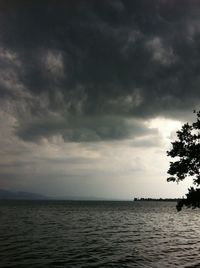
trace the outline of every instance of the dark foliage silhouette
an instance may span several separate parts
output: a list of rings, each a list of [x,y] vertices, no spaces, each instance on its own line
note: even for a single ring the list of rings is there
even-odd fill
[[[172,143],[172,149],[169,151],[167,151],[167,155],[175,159],[173,162],[170,162],[170,166],[168,172],[171,176],[166,180],[168,181],[179,182],[183,180],[188,177],[191,177],[193,180],[194,187],[189,188],[185,198],[178,201],[177,206],[177,210],[180,211],[183,206],[195,208],[200,206],[200,188],[197,187],[200,185],[200,111],[196,112],[194,109],[194,113],[196,114],[196,121],[191,124],[187,123],[182,126],[181,130],[177,131],[177,140]]]

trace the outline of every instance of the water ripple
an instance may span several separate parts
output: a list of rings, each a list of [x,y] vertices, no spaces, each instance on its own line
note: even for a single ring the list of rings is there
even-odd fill
[[[24,202],[0,202],[0,251],[1,267],[8,267],[74,267],[80,268],[97,267],[145,267],[171,267],[200,267],[200,259],[199,255],[200,243],[200,223],[199,210],[184,210],[183,212],[177,213],[175,209],[175,203],[127,202],[55,202],[51,201],[41,202]]]

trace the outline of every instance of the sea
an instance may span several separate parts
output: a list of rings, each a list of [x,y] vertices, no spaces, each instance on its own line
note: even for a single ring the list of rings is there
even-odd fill
[[[79,268],[100,267],[104,268],[111,267],[119,268],[124,267],[155,267],[159,268],[170,267],[200,267],[200,209],[184,209],[180,212],[176,212],[176,202],[146,202],[139,201],[135,202],[101,201],[0,201],[0,267],[4,268],[9,267],[26,268],[53,267],[66,268],[75,267]]]

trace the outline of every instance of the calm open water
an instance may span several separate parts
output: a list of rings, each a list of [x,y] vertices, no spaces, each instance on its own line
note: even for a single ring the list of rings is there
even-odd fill
[[[185,209],[177,214],[174,202],[95,202],[27,201],[0,201],[0,267],[24,267],[28,268],[33,267],[86,267],[159,267],[200,267],[200,210]]]

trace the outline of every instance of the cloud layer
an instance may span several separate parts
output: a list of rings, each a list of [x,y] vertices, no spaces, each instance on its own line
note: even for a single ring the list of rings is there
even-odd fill
[[[196,0],[172,1],[159,0],[89,1],[58,1],[43,1],[39,4],[34,1],[16,1],[1,1],[0,6],[0,109],[1,123],[2,165],[8,165],[12,158],[16,159],[13,163],[19,164],[19,159],[23,164],[26,157],[30,152],[45,149],[44,141],[51,144],[59,143],[63,145],[74,143],[88,144],[120,142],[131,140],[126,146],[137,148],[151,148],[161,146],[162,142],[158,129],[149,128],[147,122],[155,117],[163,117],[184,120],[194,107],[198,109],[200,101],[199,87],[200,83],[199,68],[200,48],[200,4]],[[23,150],[22,154],[14,155],[17,150]],[[5,164],[4,159],[10,159]]]

